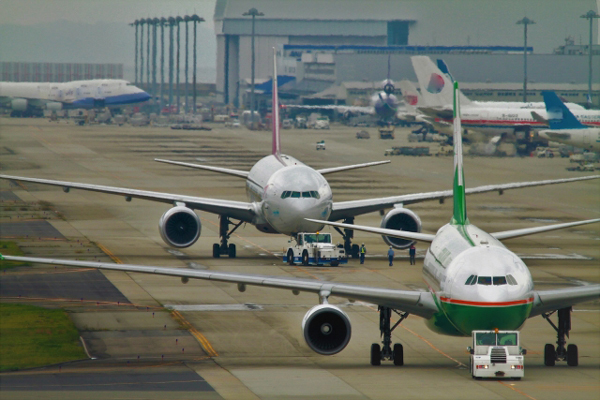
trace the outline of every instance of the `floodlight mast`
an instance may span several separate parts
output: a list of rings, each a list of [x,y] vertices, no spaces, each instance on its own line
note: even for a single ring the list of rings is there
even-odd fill
[[[255,8],[251,8],[249,11],[242,14],[244,16],[252,16],[251,46],[251,90],[250,103],[251,125],[251,129],[255,129],[255,121],[254,110],[255,106],[254,101],[255,72],[255,18],[258,16],[264,16],[264,13],[260,12]]]
[[[516,22],[517,25],[524,25],[524,72],[523,95],[523,102],[527,102],[527,80],[528,82],[527,73],[527,55],[528,51],[527,46],[527,37],[528,25],[532,25],[536,22],[526,17]]]
[[[580,18],[587,19],[589,20],[589,46],[588,50],[589,58],[588,86],[588,92],[587,105],[590,109],[592,105],[592,98],[591,100],[592,92],[592,57],[593,53],[592,48],[593,44],[592,42],[593,24],[593,20],[600,18],[600,15],[593,10],[589,10],[586,14],[581,15]]]

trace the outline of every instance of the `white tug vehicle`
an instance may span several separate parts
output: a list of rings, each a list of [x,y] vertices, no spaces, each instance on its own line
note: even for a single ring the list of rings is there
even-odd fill
[[[348,262],[343,245],[336,245],[332,243],[331,233],[313,233],[299,232],[295,238],[295,245],[290,245],[282,260],[290,265],[298,263],[305,265],[324,265],[328,264],[332,266],[337,266]]]
[[[472,332],[473,347],[467,347],[471,355],[470,362],[472,377],[476,379],[489,378],[510,378],[516,380],[520,380],[524,375],[524,356],[527,350],[520,348],[519,335],[519,331],[501,331],[497,330],[486,331],[478,330]]]

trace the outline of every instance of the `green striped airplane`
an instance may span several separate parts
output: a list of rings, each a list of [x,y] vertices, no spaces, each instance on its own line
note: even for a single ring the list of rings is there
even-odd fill
[[[78,261],[28,257],[4,256],[5,260],[121,271],[179,277],[183,284],[194,278],[236,284],[241,293],[249,285],[289,290],[293,293],[308,292],[318,295],[319,303],[308,311],[302,322],[303,337],[313,351],[323,355],[333,355],[343,350],[351,339],[351,320],[340,308],[328,303],[330,296],[373,303],[379,306],[382,346],[377,343],[371,344],[371,365],[380,365],[382,360],[392,360],[395,365],[404,365],[402,343],[392,344],[392,332],[410,313],[424,318],[429,328],[438,333],[457,336],[471,336],[471,331],[492,329],[511,330],[520,328],[527,319],[540,315],[547,318],[558,310],[557,347],[547,343],[545,354],[545,365],[553,365],[558,360],[566,360],[569,365],[577,365],[577,347],[571,344],[566,348],[565,336],[569,333],[571,307],[577,303],[598,299],[600,295],[600,284],[552,290],[535,290],[530,272],[520,258],[504,247],[500,240],[597,222],[598,219],[493,233],[489,234],[471,224],[467,217],[463,168],[459,104],[455,100],[454,137],[455,148],[454,169],[454,209],[451,221],[434,235],[418,232],[402,231],[320,221],[316,222],[413,241],[430,242],[422,272],[430,291],[405,290],[339,283],[328,281],[215,271]],[[392,313],[400,315],[399,321],[392,326]]]

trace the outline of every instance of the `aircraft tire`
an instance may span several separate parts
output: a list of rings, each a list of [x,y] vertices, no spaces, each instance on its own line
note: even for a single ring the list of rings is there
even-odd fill
[[[220,258],[220,245],[218,243],[214,243],[216,244],[213,244],[213,258]]]
[[[294,265],[294,254],[292,250],[290,249],[289,249],[287,254],[288,260],[288,264],[292,266]]]
[[[567,365],[570,366],[578,366],[578,350],[577,346],[573,344],[569,344],[567,347]]]
[[[402,344],[398,343],[395,343],[393,349],[393,359],[394,365],[399,366],[400,366],[404,365],[403,356],[403,348]]]
[[[381,365],[381,348],[379,344],[374,343],[371,345],[370,358],[370,362],[372,366],[377,366]]]
[[[331,266],[335,267],[339,266],[339,261],[332,261],[331,264]]]
[[[233,244],[229,244],[228,249],[228,254],[229,258],[236,258],[236,245],[232,243]]]
[[[304,250],[302,256],[302,265],[304,266],[308,266],[309,264],[309,258],[307,250]]]
[[[556,352],[553,345],[551,344],[546,344],[544,348],[544,362],[545,366],[554,366],[556,361]]]

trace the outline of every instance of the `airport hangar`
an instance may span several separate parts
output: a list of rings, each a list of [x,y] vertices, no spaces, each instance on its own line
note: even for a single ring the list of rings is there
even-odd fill
[[[494,0],[465,1],[403,0],[395,1],[375,0],[368,2],[356,0],[312,0],[297,2],[258,0],[250,4],[264,15],[255,18],[255,80],[257,85],[272,77],[271,52],[273,47],[278,49],[280,74],[293,76],[296,80],[281,89],[283,97],[288,93],[295,97],[314,94],[346,82],[380,82],[387,77],[387,61],[389,55],[391,65],[390,78],[396,81],[403,79],[416,80],[409,57],[416,54],[445,59],[455,79],[469,85],[466,93],[476,100],[519,100],[522,96],[523,72],[523,26],[515,23],[526,15],[537,23],[528,29],[528,101],[541,101],[541,90],[557,88],[570,101],[585,103],[587,94],[589,23],[579,17],[589,10],[599,11],[595,0],[532,0],[504,2],[500,10]],[[217,39],[217,94],[222,102],[238,105],[249,100],[242,95],[247,91],[251,77],[251,43],[252,17],[242,15],[248,11],[249,3],[241,0],[217,0],[213,17]],[[593,26],[593,71],[600,71],[600,37],[597,18]],[[600,107],[600,73],[593,74],[592,103]]]

